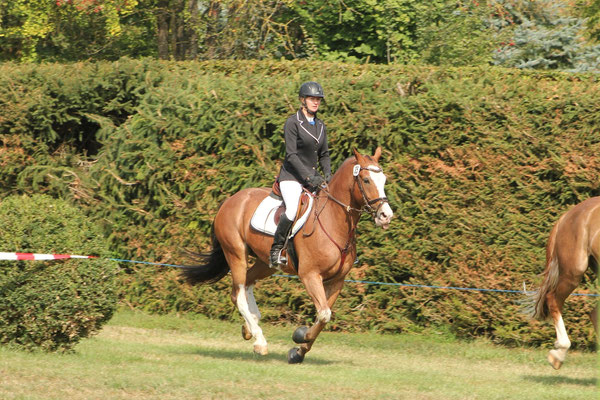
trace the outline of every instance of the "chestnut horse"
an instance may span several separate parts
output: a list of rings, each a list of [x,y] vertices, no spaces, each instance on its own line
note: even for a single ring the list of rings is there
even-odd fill
[[[571,343],[568,337],[562,315],[562,310],[564,302],[581,281],[588,267],[597,274],[598,263],[600,254],[600,197],[593,197],[578,204],[561,216],[552,229],[546,248],[546,265],[541,285],[534,295],[534,307],[532,317],[542,320],[551,317],[556,331],[557,340],[554,345],[555,349],[549,351],[548,360],[554,369],[559,369],[564,361]],[[597,332],[597,304],[590,315],[594,326]]]
[[[354,156],[347,159],[333,176],[329,184],[315,195],[314,212],[305,225],[293,238],[293,244],[298,261],[297,265],[284,267],[284,271],[298,274],[316,308],[316,321],[311,327],[303,326],[296,329],[292,339],[301,346],[292,348],[288,353],[288,363],[301,363],[319,334],[331,318],[331,309],[343,286],[345,277],[351,269],[356,256],[355,229],[362,211],[371,212],[377,226],[388,228],[393,215],[384,191],[386,178],[378,162],[382,150],[378,147],[373,156],[363,155],[354,150]],[[237,192],[222,203],[213,221],[212,251],[202,256],[203,265],[186,267],[181,274],[191,284],[217,282],[231,270],[232,286],[231,300],[236,305],[244,320],[242,335],[247,340],[254,338],[254,352],[261,355],[268,354],[267,342],[259,325],[261,315],[254,298],[253,288],[256,281],[270,276],[279,270],[269,267],[268,259],[273,237],[254,230],[250,225],[251,218],[258,205],[271,191],[266,188],[248,188]],[[248,268],[248,255],[253,255],[255,259],[254,265]]]

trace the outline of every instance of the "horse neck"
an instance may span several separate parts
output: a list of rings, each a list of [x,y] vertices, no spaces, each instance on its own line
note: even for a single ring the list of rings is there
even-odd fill
[[[355,179],[352,175],[351,168],[344,164],[333,177],[329,184],[329,194],[338,201],[346,206],[348,206],[355,210],[360,209],[361,205],[357,203],[353,196],[353,191],[355,183]],[[359,212],[346,210],[342,205],[336,203],[335,201],[329,200],[326,206],[333,215],[341,215],[350,216],[355,226],[360,216]]]

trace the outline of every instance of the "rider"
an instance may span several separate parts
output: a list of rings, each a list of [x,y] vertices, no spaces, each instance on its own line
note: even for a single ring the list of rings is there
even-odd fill
[[[287,236],[296,215],[303,186],[313,192],[317,190],[324,182],[329,182],[331,175],[330,159],[327,141],[326,128],[324,122],[317,117],[317,112],[324,96],[323,88],[318,82],[310,81],[302,84],[299,90],[299,99],[302,107],[287,119],[284,125],[284,132],[286,156],[277,179],[286,209],[284,214],[282,214],[274,235],[274,240],[270,253],[270,265],[274,267],[284,262],[281,258],[281,253]],[[316,168],[320,164],[324,177],[320,175]]]

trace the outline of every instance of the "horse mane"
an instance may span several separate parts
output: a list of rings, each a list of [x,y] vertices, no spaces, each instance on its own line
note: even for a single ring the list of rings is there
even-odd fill
[[[338,168],[336,172],[336,173],[346,167],[347,164],[353,163],[357,161],[355,156],[353,155],[345,159],[342,163]],[[373,158],[372,156],[368,155],[363,155],[363,157],[372,162],[376,164],[378,164]]]
[[[356,160],[355,156],[349,156],[351,157],[346,158],[338,168],[337,170],[339,171],[340,170],[348,164],[352,162],[356,161]]]

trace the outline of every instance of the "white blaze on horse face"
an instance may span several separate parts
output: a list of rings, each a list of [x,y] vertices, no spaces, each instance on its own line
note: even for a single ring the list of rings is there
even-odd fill
[[[386,202],[378,209],[375,222],[379,226],[383,227],[384,229],[388,227],[391,220],[393,216],[393,212],[391,208],[387,202]],[[369,172],[371,179],[377,187],[379,195],[378,197],[382,198],[386,197],[384,188],[386,180],[386,175],[380,170],[382,169],[377,168],[378,172],[371,170]]]

